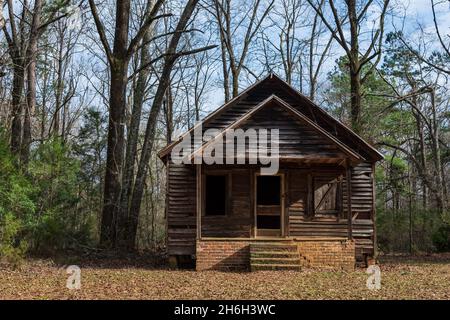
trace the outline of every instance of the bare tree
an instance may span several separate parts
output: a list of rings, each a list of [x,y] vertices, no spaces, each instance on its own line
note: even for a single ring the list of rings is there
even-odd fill
[[[262,12],[262,14],[258,14],[262,6],[261,0],[255,0],[249,7],[248,11],[244,13],[241,21],[236,21],[237,17],[234,17],[234,13],[231,0],[213,0],[213,4],[214,8],[213,12],[219,31],[221,46],[221,53],[224,82],[224,93],[226,103],[230,98],[238,95],[239,87],[239,77],[245,65],[246,60],[252,41],[254,40],[261,25],[273,6],[275,0],[272,0]],[[244,21],[249,21],[243,32],[244,38],[239,40],[240,44],[237,43],[236,38],[238,31],[244,23]],[[231,74],[231,96],[229,84]],[[242,5],[235,9],[242,10]]]
[[[433,25],[438,41],[439,45],[442,49],[440,53],[443,57],[439,59],[434,59],[432,54],[429,58],[425,54],[416,48],[420,48],[420,45],[411,45],[411,41],[407,40],[403,37],[400,38],[404,46],[410,50],[420,61],[437,70],[445,74],[450,75],[450,67],[446,63],[450,58],[450,40],[447,44],[445,40],[449,38],[449,34],[443,35],[443,31],[442,31],[437,17],[436,8],[438,5],[447,4],[448,1],[442,1],[430,0],[430,3],[432,11],[433,21]],[[425,38],[422,32],[422,36],[418,38],[421,42]]]
[[[164,56],[164,61],[161,73],[159,75],[159,80],[155,95],[153,100],[146,127],[142,149],[139,159],[139,163],[137,168],[137,172],[132,193],[130,199],[128,211],[129,221],[125,242],[129,248],[134,248],[140,210],[144,189],[145,180],[148,170],[148,163],[151,157],[155,140],[155,134],[157,121],[168,86],[170,82],[170,75],[175,62],[179,57],[207,50],[216,46],[208,46],[203,48],[186,51],[176,51],[182,35],[199,0],[189,0],[186,4],[171,38]]]
[[[116,5],[115,26],[113,45],[112,50],[109,44],[105,29],[98,12],[94,0],[89,0],[92,15],[104,50],[109,64],[111,81],[110,85],[109,102],[109,112],[108,143],[105,178],[104,199],[100,240],[102,245],[109,246],[116,246],[117,221],[121,221],[119,217],[121,185],[125,142],[124,130],[124,126],[126,106],[126,91],[128,80],[128,67],[130,59],[135,52],[146,33],[150,25],[159,18],[158,13],[161,6],[165,0],[158,0],[146,17],[142,25],[133,38],[129,41],[130,8],[131,0],[118,1]]]
[[[325,6],[321,6],[320,3],[313,0],[306,0],[317,13],[333,36],[335,40],[342,48],[345,52],[348,59],[350,74],[351,102],[351,111],[350,109],[352,129],[357,132],[361,132],[361,119],[362,107],[361,103],[362,91],[361,87],[364,83],[369,75],[374,71],[381,58],[381,53],[384,30],[384,21],[390,0],[383,0],[378,20],[377,25],[371,33],[372,35],[368,45],[365,51],[361,52],[360,46],[363,31],[360,24],[367,19],[368,9],[376,3],[372,0],[367,1],[360,6],[356,0],[349,0],[344,3],[339,11],[338,2],[334,0],[329,0],[327,10],[325,11]],[[348,20],[350,39],[345,35],[345,29]],[[369,63],[370,66],[365,74],[362,74],[362,68]],[[332,17],[330,19],[325,12],[331,12]]]
[[[9,31],[5,24],[3,29],[9,48],[9,52],[13,65],[13,81],[12,94],[13,100],[12,102],[13,116],[11,131],[11,151],[16,154],[20,153],[21,160],[25,165],[28,161],[30,145],[32,141],[32,122],[31,117],[36,108],[36,60],[38,52],[38,41],[49,26],[56,21],[66,16],[66,14],[58,14],[69,2],[68,0],[46,7],[47,12],[43,20],[44,1],[40,0],[35,0],[34,5],[31,11],[27,0],[22,3],[22,10],[20,15],[16,15],[14,7],[14,1],[8,0],[9,26]],[[24,104],[23,97],[23,91],[26,86],[26,99]],[[15,22],[17,17],[19,17],[19,22]]]
[[[333,33],[326,35],[323,28],[323,24],[320,20],[320,16],[315,11],[315,13],[311,29],[311,32],[309,40],[308,59],[309,93],[309,97],[311,100],[315,100],[318,79],[324,63],[330,50],[332,44],[333,38]],[[325,0],[321,0],[319,5],[321,8],[324,4]],[[324,41],[323,36],[326,36],[325,43],[321,43]]]

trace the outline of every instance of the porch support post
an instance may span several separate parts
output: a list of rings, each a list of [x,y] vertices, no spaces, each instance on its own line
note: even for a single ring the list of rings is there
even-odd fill
[[[350,240],[353,239],[352,230],[352,217],[353,219],[352,210],[352,193],[351,182],[352,184],[351,177],[351,165],[349,160],[347,158],[346,163],[346,177],[347,207],[347,212],[348,232],[348,237]]]
[[[196,227],[197,227],[196,231],[196,236],[197,240],[201,240],[201,227],[202,205],[202,179],[201,168],[201,164],[196,164]]]

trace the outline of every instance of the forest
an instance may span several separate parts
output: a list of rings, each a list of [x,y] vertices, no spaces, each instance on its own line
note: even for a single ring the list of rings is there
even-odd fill
[[[53,254],[66,251],[107,250],[133,252],[163,252],[165,247],[165,168],[157,152],[208,114],[272,71],[375,146],[385,157],[376,167],[378,251],[383,254],[404,253],[414,254],[450,251],[450,28],[450,2],[446,0],[399,1],[395,0],[104,0],[0,0],[0,208],[0,260],[15,264],[30,254]]]

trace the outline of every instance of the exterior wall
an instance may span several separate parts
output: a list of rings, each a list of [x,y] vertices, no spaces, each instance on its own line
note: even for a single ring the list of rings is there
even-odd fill
[[[296,242],[298,247],[299,253],[301,257],[302,265],[306,267],[319,268],[339,269],[346,270],[353,270],[355,266],[355,242],[350,240],[331,240],[309,241],[305,240]]]
[[[289,169],[287,185],[288,201],[286,211],[288,215],[289,226],[288,228],[290,237],[339,237],[346,238],[348,233],[347,216],[347,196],[345,175],[342,169],[319,169],[307,170],[299,168],[300,169]],[[356,257],[358,261],[364,261],[365,256],[373,257],[374,253],[375,232],[374,225],[374,190],[373,183],[374,175],[373,168],[371,163],[361,163],[352,169],[352,181],[351,185],[352,193],[352,215],[357,217],[353,220],[352,231],[355,242]],[[308,204],[312,195],[308,190],[312,186],[308,186],[307,174],[311,175],[311,181],[316,177],[338,177],[343,173],[341,211],[339,215],[335,214],[317,214],[313,215],[310,211],[313,204]]]
[[[339,217],[335,215],[316,215],[312,217],[308,214],[308,172],[321,175],[329,174],[333,171],[339,174],[336,169],[328,168],[311,168],[287,167],[282,165],[281,171],[285,173],[287,198],[285,212],[286,236],[293,238],[297,237],[328,238],[346,238],[348,230],[345,208],[346,208],[345,180],[343,184],[343,214]],[[196,183],[195,166],[168,164],[168,188],[170,192],[167,197],[168,255],[194,255],[196,251]],[[225,216],[216,216],[202,217],[202,237],[225,238],[251,238],[254,219],[253,204],[253,173],[257,168],[230,168],[226,170],[221,166],[208,169],[213,171],[218,170],[228,172],[230,179],[230,212]],[[372,257],[374,253],[374,239],[373,170],[370,164],[363,163],[354,169],[352,175],[352,215],[359,214],[353,222],[353,235],[355,242],[356,259],[364,262],[365,256]]]
[[[249,245],[249,241],[211,240],[202,240],[197,242],[196,265],[196,271],[209,270],[232,271],[235,270],[249,270],[250,256]]]
[[[364,261],[365,256],[374,257],[375,228],[374,222],[375,212],[375,202],[374,177],[373,166],[371,163],[363,162],[352,169],[352,181],[351,185],[352,197],[352,215],[357,217],[353,222],[353,237],[355,241],[356,251],[356,257],[358,261]],[[347,205],[346,196],[346,191],[345,180],[344,178],[343,193],[343,206],[345,209]]]
[[[172,163],[168,163],[167,168],[167,184],[166,207],[167,231],[167,238],[168,254],[172,256],[177,255],[191,255],[195,254],[196,224],[196,174],[194,165],[176,165]]]

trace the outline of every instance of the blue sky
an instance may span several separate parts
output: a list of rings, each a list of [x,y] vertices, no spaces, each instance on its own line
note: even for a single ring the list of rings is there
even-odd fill
[[[395,11],[394,16],[389,16],[386,20],[385,28],[386,32],[397,30],[404,30],[406,35],[414,41],[414,34],[419,32],[420,27],[433,37],[435,32],[431,7],[431,0],[408,0],[404,1],[398,0],[391,0],[391,4]],[[450,3],[446,0],[435,0],[435,4],[441,4],[435,8],[441,32],[446,34],[450,34]],[[335,59],[344,53],[336,44],[333,49],[334,57],[327,60],[323,68],[322,74],[323,78],[335,65]],[[223,89],[218,88],[210,93],[211,110],[217,109],[223,102]],[[376,9],[373,13],[375,20],[377,17]],[[370,27],[370,22],[367,22],[367,27]],[[241,81],[243,86],[245,81]],[[437,45],[437,37],[436,42]]]

